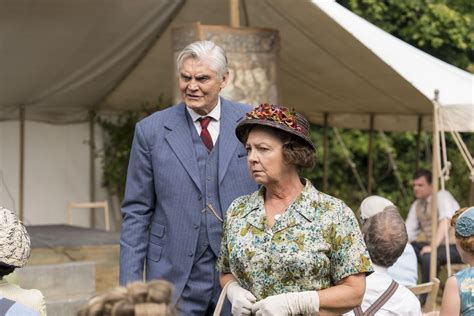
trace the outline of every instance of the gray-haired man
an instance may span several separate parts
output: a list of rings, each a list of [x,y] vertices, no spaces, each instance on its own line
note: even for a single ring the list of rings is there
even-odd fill
[[[228,82],[227,60],[223,49],[208,40],[190,44],[181,52],[177,59],[179,82],[182,102],[170,108],[153,114],[137,124],[130,157],[125,196],[122,206],[123,219],[121,240],[120,283],[124,284],[137,280],[143,280],[144,265],[146,265],[146,280],[162,278],[171,281],[175,287],[175,300],[181,315],[210,315],[214,309],[220,290],[215,263],[219,253],[223,219],[228,206],[236,197],[253,192],[258,188],[249,175],[246,164],[246,151],[235,136],[235,124],[251,108],[246,105],[231,102],[218,95]]]

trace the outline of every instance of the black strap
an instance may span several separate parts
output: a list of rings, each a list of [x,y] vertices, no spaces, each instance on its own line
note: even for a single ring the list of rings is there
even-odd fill
[[[5,298],[1,298],[0,301],[0,315],[5,315],[7,312],[16,302],[12,300]]]
[[[359,305],[354,310],[354,312],[355,316],[374,316],[377,311],[391,298],[396,291],[399,286],[399,284],[393,280],[392,281],[392,282],[388,288],[382,294],[364,313]]]

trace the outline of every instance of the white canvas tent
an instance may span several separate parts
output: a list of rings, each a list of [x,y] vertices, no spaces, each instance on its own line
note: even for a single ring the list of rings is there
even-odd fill
[[[174,73],[172,58],[170,31],[172,27],[199,21],[203,24],[229,24],[229,2],[220,0],[77,0],[73,1],[45,0],[38,3],[27,0],[0,0],[0,122],[0,164],[4,186],[0,180],[0,202],[18,205],[18,181],[19,158],[18,123],[20,108],[24,107],[26,122],[25,215],[33,224],[61,222],[65,220],[65,203],[69,200],[87,200],[89,188],[87,150],[88,130],[87,119],[90,110],[101,112],[136,109],[145,101],[153,102],[162,94],[167,98],[172,98]],[[450,116],[455,123],[453,127],[461,131],[474,131],[473,76],[415,49],[363,20],[332,1],[276,0],[241,0],[240,13],[242,26],[275,28],[279,30],[281,39],[279,84],[281,103],[294,107],[306,114],[314,123],[322,123],[326,112],[331,126],[367,129],[371,114],[375,119],[375,129],[416,131],[419,116],[423,118],[423,129],[431,130],[434,90],[440,91],[441,117]],[[64,176],[55,178],[59,165]],[[39,180],[49,185],[38,185]]]

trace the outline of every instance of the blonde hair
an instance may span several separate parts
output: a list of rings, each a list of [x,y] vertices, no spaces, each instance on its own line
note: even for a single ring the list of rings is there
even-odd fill
[[[88,303],[78,314],[80,316],[176,316],[176,311],[171,302],[173,287],[169,282],[162,280],[156,280],[148,283],[140,282],[135,282],[130,284],[125,287],[117,287],[104,294],[92,298]]]

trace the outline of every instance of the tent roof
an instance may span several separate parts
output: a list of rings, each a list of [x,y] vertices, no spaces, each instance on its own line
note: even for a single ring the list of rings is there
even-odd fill
[[[77,0],[74,5],[55,0],[45,0],[39,5],[27,0],[7,0],[0,4],[0,28],[5,31],[0,34],[0,119],[13,119],[18,117],[18,106],[25,105],[27,118],[59,122],[75,121],[85,119],[88,110],[120,110],[138,108],[146,101],[154,102],[162,93],[167,99],[172,99],[174,72],[172,58],[170,31],[172,27],[199,21],[203,24],[228,24],[228,1],[216,0],[145,0],[141,1]],[[440,103],[459,110],[455,123],[464,118],[462,130],[474,131],[472,113],[474,108],[472,75],[440,61],[410,46],[370,24],[332,1],[296,1],[289,5],[287,0],[264,0],[260,1],[242,1],[241,16],[242,25],[279,29],[281,39],[279,83],[281,103],[294,107],[306,114],[312,122],[323,123],[323,113],[328,113],[331,125],[342,127],[368,128],[369,114],[376,115],[376,128],[390,130],[416,130],[417,117],[424,116],[423,127],[430,128],[434,89],[440,89]]]

